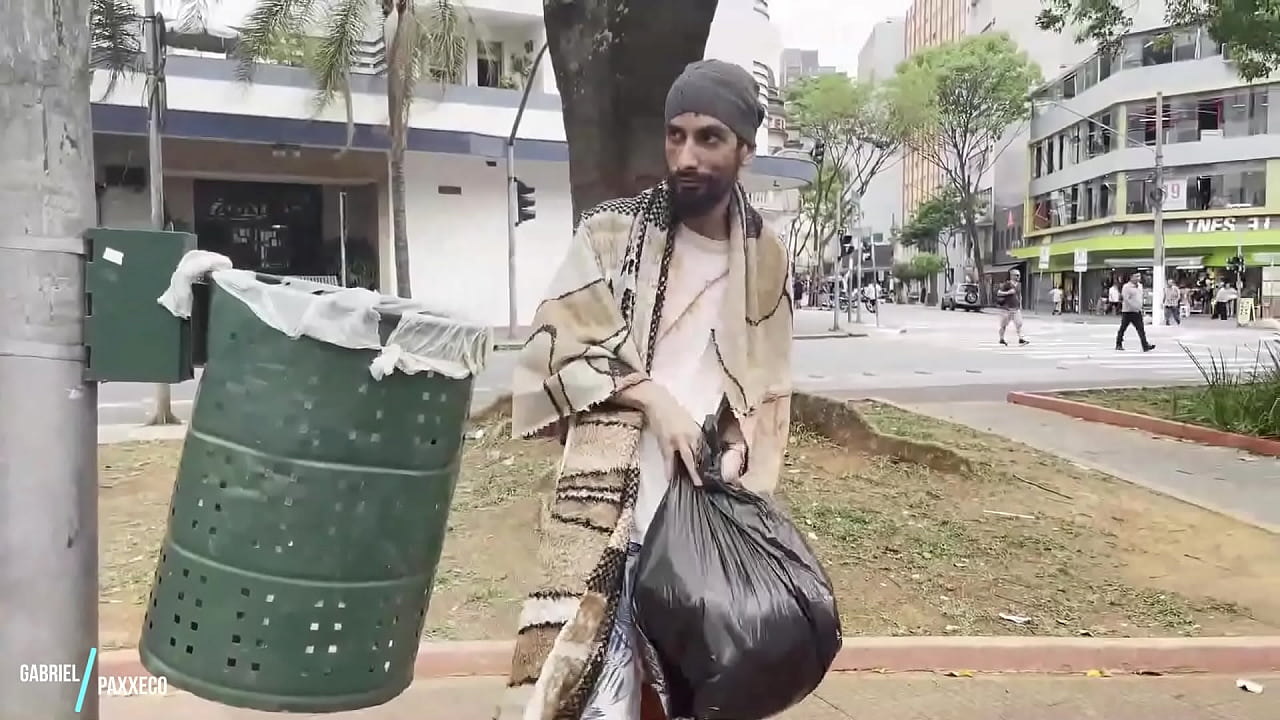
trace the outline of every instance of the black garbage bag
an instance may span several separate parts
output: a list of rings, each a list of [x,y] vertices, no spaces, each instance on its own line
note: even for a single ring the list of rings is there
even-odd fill
[[[656,656],[670,700],[670,717],[703,720],[764,720],[800,702],[820,684],[841,646],[842,634],[831,583],[803,536],[771,500],[723,481],[719,463],[723,448],[717,425],[728,409],[723,402],[720,413],[706,418],[698,467],[704,487],[695,487],[681,464],[648,531],[637,563],[633,602],[637,626]]]

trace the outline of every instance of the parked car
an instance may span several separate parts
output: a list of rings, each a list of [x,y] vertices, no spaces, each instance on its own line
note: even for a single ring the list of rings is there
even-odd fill
[[[954,286],[941,300],[941,309],[946,310],[952,310],[961,309],[972,312],[980,312],[982,308],[978,283],[962,283]]]

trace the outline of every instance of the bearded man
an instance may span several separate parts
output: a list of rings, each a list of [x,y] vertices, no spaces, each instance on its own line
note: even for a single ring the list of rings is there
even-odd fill
[[[737,65],[708,59],[690,64],[672,85],[665,106],[667,180],[635,197],[606,202],[582,214],[568,253],[535,317],[514,378],[513,433],[526,437],[562,420],[567,426],[563,460],[540,532],[541,588],[527,598],[522,609],[507,696],[499,710],[501,720],[629,720],[666,716],[662,674],[633,620],[631,594],[634,564],[648,528],[680,463],[696,483],[701,422],[727,399],[729,410],[720,421],[727,449],[721,463],[726,479],[759,493],[771,493],[778,479],[789,430],[792,310],[786,250],[750,204],[737,179],[754,155],[755,136],[764,116],[754,78]]]

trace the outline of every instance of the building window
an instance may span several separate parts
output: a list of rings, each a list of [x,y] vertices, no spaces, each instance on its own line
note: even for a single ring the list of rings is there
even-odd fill
[[[1042,176],[1043,172],[1043,163],[1044,159],[1043,154],[1043,143],[1036,143],[1034,146],[1033,173],[1033,177],[1038,178]]]
[[[1142,66],[1149,66],[1172,63],[1174,44],[1171,37],[1166,33],[1142,37]]]
[[[503,55],[501,42],[477,41],[477,85],[484,87],[501,87],[503,75]]]
[[[1042,230],[1109,217],[1115,214],[1115,175],[1108,175],[1047,193],[1033,199],[1033,209],[1032,225],[1035,230]]]
[[[1127,202],[1126,209],[1129,214],[1139,214],[1151,212],[1150,196],[1153,183],[1149,177],[1145,178],[1141,177],[1137,178],[1131,176],[1126,179],[1126,188]]]
[[[1266,205],[1266,172],[1264,163],[1230,163],[1218,165],[1173,167],[1165,169],[1166,182],[1180,188],[1185,181],[1185,199],[1181,202],[1175,201],[1166,206],[1166,211],[1189,210],[1193,211],[1261,207]],[[1126,183],[1128,197],[1127,212],[1135,214],[1153,212],[1154,204],[1151,197],[1154,184],[1150,171],[1145,171],[1143,177],[1130,177]]]
[[[1099,66],[1099,81],[1107,79],[1112,73],[1112,67],[1114,59],[1113,55],[1109,53],[1104,53],[1098,56]]]
[[[1197,59],[1197,51],[1198,29],[1193,29],[1175,31],[1172,35],[1172,50],[1173,62],[1189,61]]]
[[[1092,117],[1090,122],[1085,123],[1086,127],[1086,158],[1092,158],[1110,152],[1112,147],[1112,114],[1108,111]]]
[[[1198,34],[1198,52],[1197,56],[1202,59],[1217,56],[1223,54],[1223,45],[1213,38],[1207,29],[1201,29]]]

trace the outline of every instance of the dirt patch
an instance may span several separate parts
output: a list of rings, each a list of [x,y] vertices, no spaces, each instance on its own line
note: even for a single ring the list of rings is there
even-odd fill
[[[1280,536],[1159,494],[1002,438],[878,403],[866,402],[855,405],[872,425],[889,433],[948,446],[970,459],[974,470],[964,475],[919,472],[918,468],[845,454],[840,448],[822,447],[791,474],[805,476],[813,465],[841,474],[837,486],[851,505],[881,520],[880,532],[901,531],[905,542],[877,541],[848,549],[827,547],[835,563],[878,562],[879,574],[895,578],[877,582],[863,569],[864,584],[872,591],[903,585],[897,599],[926,617],[931,613],[973,619],[953,632],[1115,635],[1119,636],[1280,634],[1280,605],[1273,579],[1280,570]],[[1012,628],[997,617],[1001,612],[1033,618],[1027,626]],[[803,518],[805,507],[797,502],[795,513]],[[940,555],[960,558],[936,563]],[[903,550],[924,545],[915,555]],[[901,580],[904,571],[915,586]]]
[[[889,456],[850,450],[807,428],[795,429],[779,494],[811,537],[835,582],[847,634],[1032,634],[1117,636],[1280,633],[1279,537],[995,437],[883,405],[857,404],[869,431],[940,448],[964,461],[963,469],[945,471]],[[552,440],[511,441],[504,417],[489,417],[469,437],[427,624],[426,637],[441,639],[510,638],[536,552],[535,529],[540,492],[547,490],[562,448]],[[147,443],[101,447],[101,615],[103,648],[136,644],[176,470],[181,443]],[[1027,622],[1000,619],[1002,613]]]
[[[1171,387],[1123,388],[1064,392],[1058,394],[1062,398],[1078,402],[1087,403],[1110,409],[1144,415],[1161,419],[1182,422],[1192,422],[1183,411],[1188,405],[1198,402],[1204,391],[1204,387],[1194,386],[1177,386]]]

